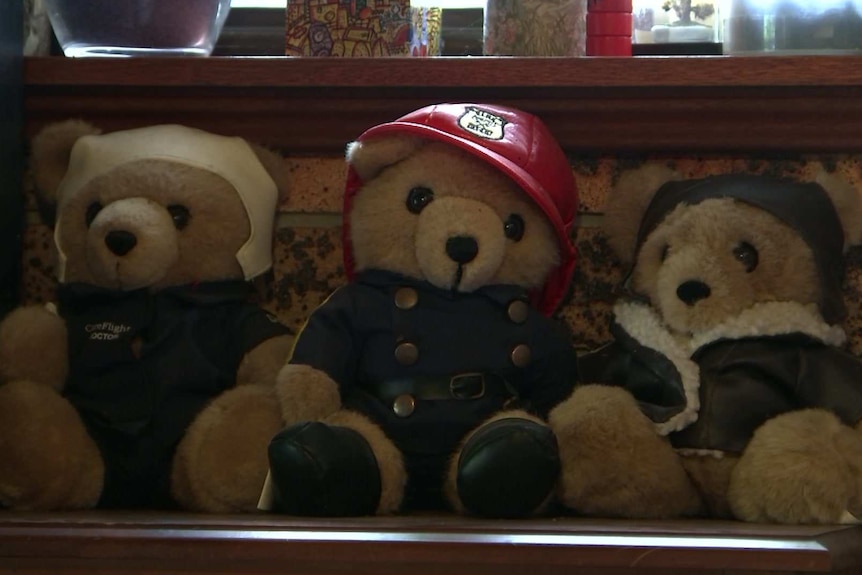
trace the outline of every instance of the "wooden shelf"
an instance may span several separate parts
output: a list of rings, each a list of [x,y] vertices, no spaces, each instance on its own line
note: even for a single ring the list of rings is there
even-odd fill
[[[696,573],[862,573],[862,527],[798,527],[753,525],[731,522],[590,520],[570,518],[529,521],[486,521],[450,516],[306,520],[267,515],[247,516],[87,512],[63,514],[0,514],[0,574],[25,572],[142,574],[159,572],[208,573],[271,573],[313,575],[340,573],[386,575],[463,575],[521,575],[525,573],[567,575],[574,573],[664,575]]]
[[[286,154],[341,156],[347,143],[370,127],[427,104],[444,101],[487,101],[517,106],[542,116],[569,153],[588,156],[630,154],[770,154],[843,153],[862,152],[862,56],[810,57],[580,58],[298,59],[282,58],[126,59],[27,58],[24,67],[26,136],[48,123],[79,116],[107,131],[158,123],[175,122],[247,138],[279,148]],[[274,573],[314,575],[433,575],[569,575],[573,573],[665,575],[691,574],[862,573],[862,527],[787,527],[699,521],[605,521],[568,518],[528,521],[481,521],[460,517],[430,516],[312,521],[273,516],[220,516],[138,513],[21,514],[0,511],[0,573]]]
[[[345,144],[369,127],[433,102],[461,100],[496,102],[517,106],[542,116],[568,151],[575,154],[752,152],[767,153],[862,152],[862,56],[792,56],[782,57],[505,58],[474,57],[417,59],[308,59],[279,57],[178,59],[103,59],[30,58],[25,61],[25,111],[29,135],[47,122],[81,116],[108,130],[162,122],[177,122],[249,138],[297,154],[341,154]]]

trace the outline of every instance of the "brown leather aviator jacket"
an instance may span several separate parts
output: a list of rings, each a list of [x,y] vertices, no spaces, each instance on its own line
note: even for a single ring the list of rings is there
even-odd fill
[[[625,387],[635,396],[643,410],[678,449],[702,451],[742,452],[756,428],[769,419],[784,412],[811,407],[827,408],[851,426],[862,419],[862,362],[842,348],[846,336],[840,327],[827,324],[815,310],[795,303],[780,302],[759,304],[717,327],[686,339],[671,334],[653,309],[644,304],[627,302],[615,306],[614,342],[579,358],[579,369],[582,382],[608,383]]]

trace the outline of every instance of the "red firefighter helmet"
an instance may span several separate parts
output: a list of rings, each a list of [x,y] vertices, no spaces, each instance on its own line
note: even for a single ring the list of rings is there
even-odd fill
[[[557,141],[538,117],[520,110],[498,105],[463,103],[446,103],[423,107],[394,121],[371,127],[358,138],[359,142],[394,134],[411,135],[451,144],[472,154],[498,169],[518,184],[543,212],[556,232],[560,250],[560,264],[549,275],[542,289],[533,294],[533,304],[544,314],[551,315],[566,294],[576,262],[576,252],[571,240],[574,219],[578,208],[578,195],[571,167]],[[352,278],[354,269],[352,246],[349,237],[349,215],[353,198],[363,183],[350,165],[344,199],[345,223],[343,227],[344,263],[348,278]]]

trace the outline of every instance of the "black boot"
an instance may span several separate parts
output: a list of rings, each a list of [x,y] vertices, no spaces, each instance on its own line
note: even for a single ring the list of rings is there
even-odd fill
[[[352,429],[331,426],[318,422],[303,422],[280,431],[270,442],[268,452],[273,493],[273,511],[292,515],[311,516],[352,516],[373,515],[376,511],[381,492],[380,476],[376,459],[370,446],[360,434]]]
[[[556,485],[561,470],[556,438],[549,428],[529,420],[518,418],[509,418],[493,422],[474,434],[465,445],[458,461],[457,488],[461,501],[469,512],[486,517],[513,518],[530,516],[547,499]]]

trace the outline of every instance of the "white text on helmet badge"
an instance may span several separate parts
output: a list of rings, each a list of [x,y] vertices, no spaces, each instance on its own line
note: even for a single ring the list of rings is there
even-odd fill
[[[465,113],[459,118],[458,123],[461,128],[481,138],[492,140],[502,140],[504,137],[504,126],[508,123],[503,117],[482,109],[474,107],[467,107]]]

